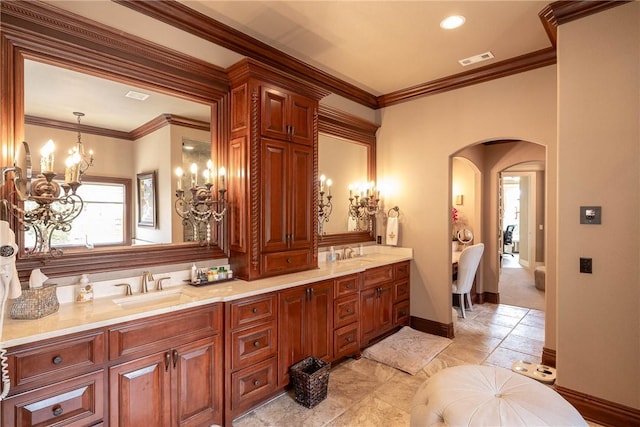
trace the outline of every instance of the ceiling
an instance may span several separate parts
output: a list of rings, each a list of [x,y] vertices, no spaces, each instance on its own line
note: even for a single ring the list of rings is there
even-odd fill
[[[387,94],[550,47],[551,43],[537,14],[549,3],[542,1],[374,1],[360,0],[322,1],[235,1],[179,0],[185,6],[260,41],[321,71],[329,74],[375,96]],[[100,79],[76,76],[70,71],[37,64],[28,70],[26,85],[38,85],[33,98],[26,100],[26,113],[73,122],[73,111],[84,111],[83,124],[128,131],[162,113],[197,114],[199,119],[208,113],[201,106],[184,101],[172,106],[170,97],[158,94],[143,103],[124,98],[122,92],[129,89],[118,84],[105,82],[98,95],[87,97],[89,83],[96,84]],[[242,59],[242,55],[183,30],[173,27],[116,2],[97,0],[87,2],[57,0],[48,2],[55,6],[225,68]],[[440,20],[451,14],[464,15],[467,22],[456,30],[444,30],[439,27]],[[491,51],[493,59],[464,67],[457,60]],[[74,81],[83,86],[61,84]],[[137,118],[137,111],[143,111],[142,117]],[[114,88],[119,95],[112,96]]]

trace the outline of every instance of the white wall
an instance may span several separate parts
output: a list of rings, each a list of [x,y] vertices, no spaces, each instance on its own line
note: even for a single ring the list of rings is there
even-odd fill
[[[635,408],[640,408],[640,131],[640,3],[632,2],[560,26],[558,34],[558,186],[557,317],[558,344],[557,349],[558,385]],[[579,207],[586,205],[602,206],[602,225],[579,225]],[[580,274],[579,257],[592,257],[594,274]]]
[[[551,66],[458,90],[422,98],[386,108],[382,112],[382,125],[378,133],[377,169],[379,181],[396,182],[395,191],[386,198],[385,205],[399,205],[403,219],[403,229],[401,245],[415,248],[411,278],[411,315],[443,323],[451,323],[451,256],[449,230],[451,183],[449,178],[450,156],[465,146],[493,139],[520,139],[546,145],[555,151],[556,131],[556,66]],[[549,157],[547,163],[550,170],[555,170],[555,160]],[[550,223],[547,230],[551,235],[556,232]]]

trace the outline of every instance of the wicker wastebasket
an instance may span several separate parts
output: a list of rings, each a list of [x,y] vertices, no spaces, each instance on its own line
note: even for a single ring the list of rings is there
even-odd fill
[[[298,403],[308,408],[312,408],[326,398],[327,394],[330,367],[330,363],[314,357],[308,357],[290,367],[290,375],[295,393],[295,398]]]

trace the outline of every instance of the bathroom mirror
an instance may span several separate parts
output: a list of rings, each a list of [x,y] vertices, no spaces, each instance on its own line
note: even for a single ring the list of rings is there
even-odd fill
[[[376,133],[378,126],[363,119],[320,104],[319,113],[319,133],[318,137],[319,147],[318,173],[332,180],[332,199],[333,209],[328,222],[323,225],[325,234],[318,237],[319,246],[342,245],[375,240],[375,220],[373,230],[363,231],[349,231],[348,223],[349,185],[356,182],[369,181],[376,181]]]
[[[462,244],[466,246],[470,244],[473,240],[474,236],[472,231],[468,229],[464,228],[466,229],[462,229],[457,232],[457,240]]]
[[[79,108],[64,104],[68,97],[62,92],[53,108],[62,116],[48,118],[42,110],[32,109],[34,100],[45,90],[29,77],[32,66],[76,73],[68,83],[78,83],[98,79],[114,84],[125,85],[181,105],[182,111],[164,111],[161,118],[155,112],[133,127],[119,124],[119,116],[133,120],[134,113],[118,106],[92,115],[88,110],[83,121],[102,120],[82,128],[82,140],[86,147],[95,149],[96,162],[87,175],[98,176],[129,177],[135,182],[136,173],[156,171],[158,179],[158,196],[159,216],[159,223],[171,221],[176,180],[172,168],[182,156],[182,140],[205,141],[211,148],[211,157],[216,164],[223,165],[227,149],[216,142],[224,139],[228,130],[217,124],[223,122],[222,104],[229,91],[225,72],[214,66],[130,36],[113,33],[53,10],[44,15],[39,10],[47,5],[21,3],[16,10],[3,10],[2,43],[2,110],[11,114],[2,114],[0,124],[3,147],[2,166],[12,165],[17,141],[35,139],[38,132],[57,134],[61,142],[75,143],[77,130],[73,115]],[[65,250],[63,257],[45,259],[21,255],[18,260],[19,279],[26,281],[32,268],[41,268],[51,278],[87,273],[226,257],[223,239],[218,239],[209,247],[194,243],[185,243],[163,229],[162,233],[169,237],[139,246],[79,247]],[[177,127],[188,129],[187,134],[175,135],[181,142],[170,146],[166,140],[159,142],[154,127],[162,133]],[[110,98],[87,87],[83,91],[88,101],[109,106]],[[10,197],[12,183],[8,182],[2,189],[3,197]],[[20,7],[35,19],[27,21],[20,19]],[[63,169],[66,155],[61,146],[58,157]],[[119,146],[133,145],[128,154],[118,151]],[[52,27],[72,29],[64,33],[51,31]],[[150,163],[128,164],[134,157]],[[134,130],[144,136],[127,140]],[[148,143],[137,146],[134,142],[146,138]],[[51,106],[52,101],[43,101],[44,107]],[[40,154],[32,152],[36,164]],[[158,157],[166,151],[171,151],[167,157]],[[19,226],[15,221],[12,226],[16,231]],[[149,228],[148,233],[161,231]],[[142,235],[136,232],[133,237]]]

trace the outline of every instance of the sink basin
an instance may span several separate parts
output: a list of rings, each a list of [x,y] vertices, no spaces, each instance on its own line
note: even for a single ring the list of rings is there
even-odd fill
[[[151,291],[147,293],[130,296],[121,297],[113,299],[113,302],[123,308],[147,307],[151,306],[168,304],[170,305],[186,303],[194,300],[194,297],[184,292],[180,289],[167,289],[169,290],[155,291]]]
[[[336,262],[340,265],[362,265],[367,264],[373,261],[372,259],[365,257],[355,257],[353,258],[343,259]]]

